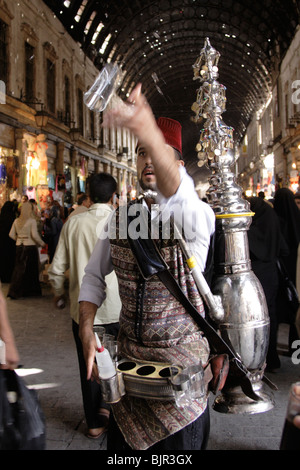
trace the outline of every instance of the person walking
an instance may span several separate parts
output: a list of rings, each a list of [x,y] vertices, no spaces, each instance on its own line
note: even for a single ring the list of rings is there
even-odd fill
[[[294,192],[287,188],[280,188],[275,192],[274,201],[274,209],[278,216],[282,234],[287,246],[288,251],[285,255],[280,257],[280,261],[290,281],[296,286],[296,276],[299,244],[300,238],[300,212],[295,202]],[[287,317],[288,306],[284,294],[284,290],[280,288],[283,286],[280,284],[278,296],[276,301],[278,321],[285,323],[290,323],[288,341],[290,354],[293,353],[292,345],[299,337],[295,323],[296,317],[293,313]]]
[[[289,277],[294,284],[296,284],[296,274],[297,254],[300,238],[300,213],[295,202],[295,198],[293,192],[287,188],[280,188],[275,192],[274,201],[274,209],[278,216],[283,236],[289,249],[289,255],[282,257],[282,261],[288,273]]]
[[[69,288],[70,310],[72,321],[72,328],[77,350],[80,372],[83,403],[88,430],[87,437],[98,438],[106,431],[109,414],[109,406],[103,401],[99,384],[95,381],[87,380],[87,372],[83,355],[81,342],[78,336],[79,310],[78,299],[79,291],[85,267],[88,262],[98,238],[99,232],[113,212],[112,200],[117,187],[115,179],[111,175],[104,173],[100,173],[91,178],[89,186],[91,205],[85,212],[75,215],[67,220],[62,229],[56,251],[52,262],[48,270],[48,276],[54,292],[56,306],[60,308],[65,306],[65,293],[64,282],[66,278],[66,271],[69,270]],[[105,279],[106,284],[105,301],[95,316],[95,324],[104,326],[107,333],[116,336],[118,329],[119,316],[121,308],[121,302],[119,296],[116,276],[113,271]]]
[[[248,231],[248,235],[249,247],[252,269],[262,285],[265,294],[270,320],[270,328],[269,345],[266,360],[268,370],[271,371],[280,367],[280,361],[277,349],[277,338],[278,324],[276,310],[276,300],[278,292],[279,280],[279,276],[277,268],[277,260],[281,255],[286,253],[286,246],[283,240],[277,215],[273,208],[261,197],[247,198],[250,203],[250,208],[254,215]]]
[[[49,263],[51,263],[53,259],[58,242],[63,225],[63,222],[61,218],[61,211],[59,206],[53,205],[50,211],[49,227],[49,231],[47,233],[48,251],[49,259]]]
[[[31,202],[24,202],[21,207],[20,217],[15,220],[10,231],[9,236],[16,241],[16,252],[15,265],[8,293],[8,297],[15,299],[22,297],[33,296],[38,296],[42,295],[41,287],[39,279],[39,259],[38,246],[44,247],[45,244],[38,233],[36,220],[34,219],[33,208]]]
[[[155,275],[145,281],[131,248],[131,242],[138,236],[133,226],[128,228],[129,235],[125,236],[120,207],[110,226],[109,238],[102,234],[87,265],[80,292],[80,333],[87,365],[88,376],[98,376],[94,361],[97,344],[91,332],[95,313],[104,298],[104,276],[114,269],[118,278],[122,307],[118,340],[121,357],[148,363],[176,363],[184,367],[201,362],[206,366],[210,355],[208,342],[197,324]],[[137,157],[137,175],[144,197],[129,205],[127,211],[149,211],[149,217],[155,216],[158,204],[161,209],[161,220],[169,221],[173,208],[175,221],[178,225],[184,213],[184,230],[200,267],[204,272],[211,239],[215,229],[215,217],[211,208],[198,198],[192,179],[185,170],[182,159],[181,126],[178,121],[162,117],[156,121],[149,106],[138,85],[131,94],[128,102],[104,115],[103,125],[109,127],[126,127],[138,138]],[[128,449],[157,451],[174,450],[197,450],[206,448],[209,431],[209,413],[207,405],[207,395],[193,400],[183,408],[177,405],[175,401],[139,398],[125,394],[119,402],[112,405],[113,410],[108,430],[107,450],[124,450]],[[178,240],[171,231],[170,237],[163,237],[162,231],[158,230],[156,242],[169,269],[200,314],[204,316],[204,304],[185,262]],[[154,200],[153,191],[158,192]]]
[[[13,370],[17,368],[19,364],[19,355],[15,340],[14,334],[10,324],[9,318],[7,310],[7,306],[2,289],[1,282],[0,283],[0,340],[3,342],[0,345],[0,369],[6,369]]]
[[[16,218],[16,211],[14,202],[8,201],[3,205],[0,214],[0,281],[3,283],[10,283],[14,267],[16,250],[16,245],[15,240],[13,240],[9,237],[9,233],[11,229],[13,223]]]

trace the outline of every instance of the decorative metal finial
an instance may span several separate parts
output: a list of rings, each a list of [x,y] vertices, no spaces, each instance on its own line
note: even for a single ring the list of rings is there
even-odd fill
[[[222,119],[222,115],[226,108],[226,87],[218,82],[218,65],[221,54],[212,47],[208,38],[206,38],[204,47],[201,51],[200,55],[193,66],[194,72],[194,80],[200,80],[201,86],[198,91],[196,102],[191,106],[196,115],[194,119],[195,122],[201,122],[203,118],[207,120],[201,132],[199,142],[196,147],[198,159],[199,159],[198,166],[200,167],[205,164],[209,165],[215,158],[220,156],[225,149],[233,149],[233,128],[225,125]]]
[[[235,161],[233,135],[234,129],[223,122],[222,115],[226,109],[226,87],[218,82],[219,69],[218,66],[220,57],[220,53],[212,47],[208,38],[206,38],[204,46],[200,53],[200,55],[193,66],[194,72],[194,80],[200,80],[201,85],[197,93],[197,101],[192,105],[192,109],[195,113],[194,122],[201,122],[205,120],[204,125],[200,132],[199,142],[196,146],[199,167],[206,165],[212,170],[213,175],[210,181],[210,187],[207,193],[207,197],[215,213],[244,213],[250,215],[249,207],[249,203],[242,198],[242,190],[235,182],[235,176],[230,169]],[[226,180],[226,184],[230,185],[230,200],[226,197],[220,198],[220,177]]]

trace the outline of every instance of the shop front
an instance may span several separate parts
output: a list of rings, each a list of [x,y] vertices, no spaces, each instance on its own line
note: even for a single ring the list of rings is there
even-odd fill
[[[48,169],[47,151],[48,145],[46,141],[46,136],[43,134],[37,135],[25,133],[23,137],[22,148],[22,158],[23,162],[22,167],[22,188],[20,188],[23,194],[27,195],[29,200],[33,199],[37,202],[39,210],[45,210],[49,204]]]
[[[23,137],[23,160],[22,173],[23,177],[22,182],[22,194],[26,194],[29,199],[35,199],[40,211],[48,213],[53,204],[60,205],[62,218],[66,218],[69,210],[76,201],[76,194],[87,191],[88,173],[88,166],[87,159],[79,154],[75,149],[64,142],[58,142],[48,138],[45,134],[34,135],[26,133]]]
[[[45,134],[0,123],[0,210],[5,202],[15,200],[20,203],[23,195],[36,201],[39,212],[47,214],[54,203],[59,205],[62,209],[62,217],[66,218],[70,209],[76,202],[77,194],[88,192],[89,179],[92,174],[102,171],[112,174],[118,182],[118,193],[130,200],[136,197],[136,181],[135,170],[128,167],[124,162],[114,161],[114,155],[94,155],[87,144],[82,143],[80,147],[73,143],[61,140],[52,132]]]
[[[275,182],[274,161],[274,157],[273,153],[261,157],[250,163],[248,173],[243,175],[242,183],[246,197],[258,196],[260,192],[264,192],[264,197],[267,199],[273,198],[275,191]]]
[[[0,122],[0,210],[6,201],[16,199],[21,201],[21,193],[19,192],[20,180],[20,153],[16,148],[13,128]]]
[[[263,167],[261,169],[260,175],[261,179],[260,183],[260,189],[257,188],[257,195],[259,191],[263,191],[266,199],[269,199],[274,197],[276,187],[275,184],[274,160],[274,155],[275,154],[271,153],[262,158]]]

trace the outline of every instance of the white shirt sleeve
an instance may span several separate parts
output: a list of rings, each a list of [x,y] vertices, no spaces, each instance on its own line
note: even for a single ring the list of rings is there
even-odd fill
[[[164,229],[164,223],[168,221],[172,213],[174,220],[180,232],[184,237],[193,255],[195,256],[202,271],[204,271],[211,237],[215,230],[215,214],[209,205],[201,200],[195,190],[193,179],[188,174],[182,165],[180,171],[181,182],[177,191],[173,196],[167,199],[158,194],[157,201],[159,205]]]
[[[64,286],[65,278],[65,273],[69,268],[69,264],[67,248],[67,242],[66,244],[67,237],[66,232],[68,227],[68,223],[65,223],[61,230],[59,239],[52,262],[48,269],[48,278],[56,296],[64,295],[65,290]]]
[[[105,277],[113,271],[113,266],[111,258],[110,243],[108,236],[103,238],[100,237],[96,244],[85,270],[85,274],[82,280],[78,302],[87,301],[97,305],[97,308],[101,306],[106,297],[106,286]]]

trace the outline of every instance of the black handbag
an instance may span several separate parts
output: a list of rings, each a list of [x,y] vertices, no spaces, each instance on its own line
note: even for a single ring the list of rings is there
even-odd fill
[[[290,279],[283,264],[277,259],[277,267],[279,275],[279,281],[277,310],[279,313],[279,320],[285,323],[291,324],[295,323],[296,316],[299,306],[299,298],[297,290],[294,284]]]
[[[19,377],[15,371],[0,369],[0,450],[45,450],[46,439],[45,436],[45,420],[35,390],[28,389],[22,378]]]

